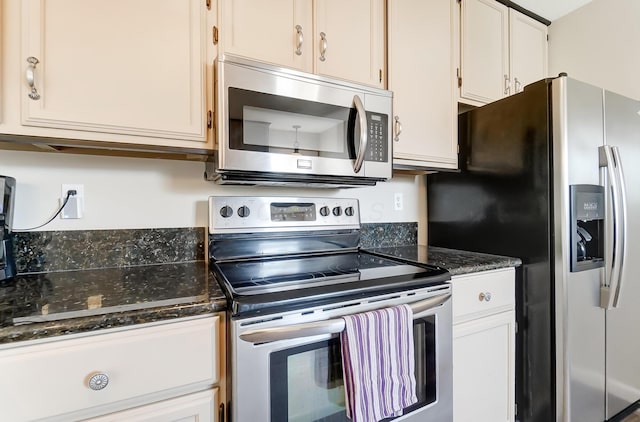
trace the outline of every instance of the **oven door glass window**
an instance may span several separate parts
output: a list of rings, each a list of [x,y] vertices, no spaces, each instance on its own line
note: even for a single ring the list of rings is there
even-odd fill
[[[359,132],[358,121],[355,117],[355,109],[293,98],[262,93],[230,87],[228,91],[229,123],[229,145],[230,149],[320,157],[351,159],[355,158],[353,134]]]
[[[271,353],[270,362],[271,421],[307,422],[316,421],[328,422],[341,421],[350,421],[346,416],[340,342],[338,337],[328,340],[289,348]],[[414,321],[415,366],[418,402],[405,410],[405,414],[435,402],[437,386],[436,367],[436,338],[435,317],[433,315]]]

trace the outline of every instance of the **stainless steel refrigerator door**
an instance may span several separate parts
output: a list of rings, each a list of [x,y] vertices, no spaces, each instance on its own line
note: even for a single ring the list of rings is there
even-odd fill
[[[640,272],[640,191],[637,186],[640,179],[640,114],[640,102],[609,92],[605,90],[605,144],[619,148],[627,189],[627,225],[626,236],[627,258],[624,262],[624,267],[620,287],[619,306],[606,311],[606,418],[610,418],[640,399],[640,337],[638,333],[640,318],[640,281],[637,276]]]
[[[562,76],[552,82],[554,226],[556,315],[556,349],[557,421],[568,422],[603,422],[605,413],[605,312],[600,306],[600,288],[602,267],[578,272],[570,272],[570,203],[569,186],[575,184],[599,184],[599,163],[598,148],[603,142],[603,110],[601,89]]]

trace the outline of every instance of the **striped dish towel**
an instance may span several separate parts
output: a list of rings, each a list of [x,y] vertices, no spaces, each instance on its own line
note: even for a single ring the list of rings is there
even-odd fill
[[[355,422],[371,422],[394,416],[400,416],[404,408],[417,402],[415,373],[413,329],[413,312],[407,304],[343,317],[345,321],[345,329],[341,334],[341,342],[347,416]]]

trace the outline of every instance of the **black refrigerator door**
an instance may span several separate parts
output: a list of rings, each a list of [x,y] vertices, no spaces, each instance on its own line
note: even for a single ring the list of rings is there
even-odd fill
[[[516,270],[516,317],[518,328],[516,339],[516,386],[517,420],[521,422],[547,422],[555,419],[554,354],[553,343],[552,249],[551,144],[551,113],[549,97],[549,81],[541,81],[526,87],[523,92],[459,115],[460,173],[439,173],[427,176],[428,212],[428,236],[430,245],[517,257],[521,258],[524,265]]]

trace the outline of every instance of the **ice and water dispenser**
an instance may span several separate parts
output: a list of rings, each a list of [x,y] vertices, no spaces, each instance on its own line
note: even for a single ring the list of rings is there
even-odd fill
[[[587,270],[604,266],[604,237],[605,223],[604,216],[605,212],[604,205],[604,187],[599,185],[570,185],[571,214],[571,260],[570,271],[575,272]]]

